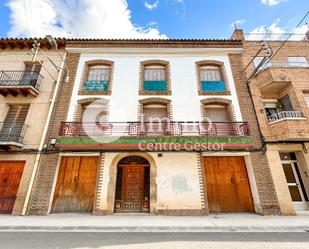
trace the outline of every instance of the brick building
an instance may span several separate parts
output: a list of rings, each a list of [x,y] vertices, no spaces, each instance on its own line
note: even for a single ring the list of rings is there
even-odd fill
[[[75,39],[66,41],[67,61],[70,74],[70,81],[61,85],[51,125],[45,153],[41,156],[28,207],[28,214],[40,214],[74,212],[90,212],[94,214],[131,213],[144,213],[174,215],[205,215],[211,212],[255,212],[261,214],[280,214],[279,204],[267,157],[263,150],[263,144],[249,93],[245,83],[247,77],[244,73],[242,56],[243,46],[241,40],[92,40]]]
[[[35,41],[34,39],[11,39],[0,39],[0,213],[11,214],[24,214],[29,200],[31,188],[34,178],[44,143],[43,139],[48,130],[49,126],[47,121],[49,118],[49,113],[53,110],[52,101],[57,84],[57,80],[61,71],[57,66],[61,66],[62,60],[60,56],[65,56],[64,48],[65,44],[64,40],[58,40],[58,52],[50,46],[47,39],[40,39],[37,41],[40,48],[34,56],[31,50]]]
[[[260,34],[252,34],[244,35],[242,30],[235,30],[233,38],[243,40],[243,48],[242,58],[244,65],[249,65],[246,71],[248,77],[256,68],[257,72],[249,83],[253,98],[255,109],[266,149],[266,154],[280,207],[281,213],[288,215],[297,213],[309,209],[308,197],[309,191],[309,180],[308,176],[309,168],[309,156],[308,152],[309,144],[309,62],[309,50],[308,33],[302,37],[295,35],[282,37],[282,35]],[[272,49],[271,60],[263,63],[263,53],[258,53],[263,43],[267,45]],[[287,42],[283,41],[289,38]]]

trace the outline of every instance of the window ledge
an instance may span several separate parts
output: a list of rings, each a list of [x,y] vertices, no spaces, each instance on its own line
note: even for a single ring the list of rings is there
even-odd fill
[[[92,92],[88,91],[81,90],[77,93],[80,95],[111,95],[111,91],[110,90],[106,91],[90,91]]]
[[[171,95],[171,91],[146,91],[140,90],[139,93],[139,95]]]
[[[199,90],[198,94],[201,95],[231,95],[231,92],[230,91],[218,92],[207,92]]]

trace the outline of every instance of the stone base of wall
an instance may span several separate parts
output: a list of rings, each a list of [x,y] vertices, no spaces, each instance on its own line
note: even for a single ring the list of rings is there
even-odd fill
[[[177,216],[204,216],[209,214],[207,210],[203,209],[202,210],[194,209],[180,209],[178,210],[157,210],[156,215],[160,215]]]

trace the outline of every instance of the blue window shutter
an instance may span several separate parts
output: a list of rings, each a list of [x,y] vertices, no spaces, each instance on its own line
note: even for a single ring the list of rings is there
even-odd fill
[[[224,81],[201,81],[201,85],[202,91],[207,92],[225,92],[226,90],[225,86]]]
[[[167,89],[167,82],[165,81],[144,81],[144,91],[166,91]]]
[[[98,91],[102,92],[103,91],[107,91],[108,85],[108,81],[87,81],[85,82],[84,83],[84,90],[88,92],[94,92]]]

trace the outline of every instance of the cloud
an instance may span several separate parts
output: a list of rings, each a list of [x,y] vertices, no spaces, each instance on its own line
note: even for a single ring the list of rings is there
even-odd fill
[[[151,11],[159,7],[159,0],[158,0],[152,4],[147,2],[147,1],[144,2],[144,6],[149,10]]]
[[[131,14],[128,5],[127,0],[114,0],[110,1],[104,0],[28,0],[8,0],[8,6],[11,10],[10,19],[10,28],[8,35],[12,37],[38,36],[43,37],[47,34],[51,34],[57,37],[112,38],[136,38],[146,39],[168,38],[157,29],[152,27],[142,27],[134,25],[131,20]],[[25,9],[25,2],[26,4],[26,12]]]
[[[260,40],[264,39],[267,40],[271,39],[272,40],[283,40],[288,38],[290,34],[294,34],[288,39],[291,40],[301,40],[305,37],[305,33],[309,30],[306,24],[299,26],[301,27],[295,28],[291,28],[291,22],[287,22],[290,24],[285,27],[281,27],[279,26],[280,18],[276,18],[269,26],[263,25],[258,27],[251,31],[246,39],[249,40],[256,40],[256,39]]]
[[[243,17],[242,19],[238,19],[234,21],[233,20],[233,24],[232,22],[230,26],[234,28],[234,25],[239,25],[245,23],[246,21]]]
[[[261,3],[266,5],[273,6],[279,4],[280,2],[285,1],[283,0],[261,0]],[[286,1],[288,0],[285,0]]]

